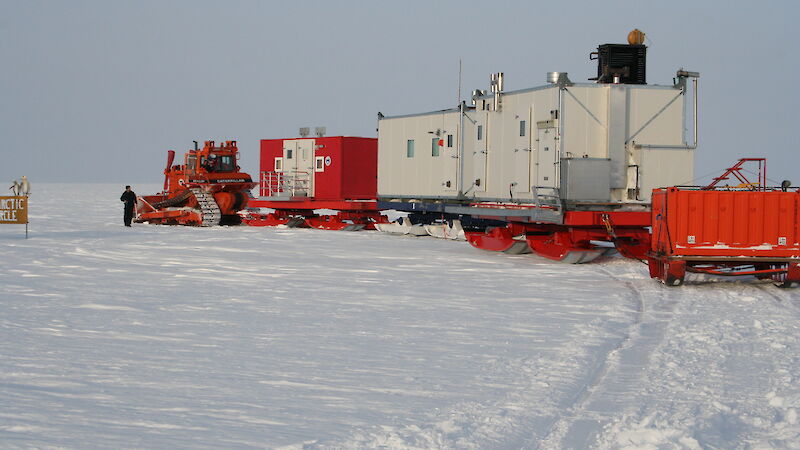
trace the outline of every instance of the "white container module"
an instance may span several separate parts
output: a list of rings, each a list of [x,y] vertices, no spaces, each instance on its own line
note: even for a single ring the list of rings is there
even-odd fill
[[[627,257],[643,259],[649,250],[650,199],[653,188],[684,184],[694,179],[693,154],[697,146],[697,73],[679,70],[669,85],[646,84],[646,49],[641,31],[635,30],[628,35],[628,44],[602,44],[591,54],[597,61],[597,76],[588,82],[574,83],[565,72],[548,72],[543,86],[507,91],[503,72],[491,75],[489,91],[474,90],[471,101],[446,110],[399,116],[378,116],[378,208],[405,211],[412,225],[424,225],[437,232],[436,223],[461,223],[465,239],[476,248],[509,253],[532,252],[551,259],[571,263],[587,263],[605,254],[610,244]]]
[[[572,83],[565,73],[548,73],[548,85],[507,92],[502,90],[502,83],[493,82],[494,93],[476,91],[471,103],[459,108],[409,115],[384,117],[379,120],[378,197],[385,200],[467,199],[481,201],[530,202],[553,197],[571,203],[646,203],[653,188],[679,184],[693,179],[693,144],[687,140],[687,79],[698,74],[679,71],[676,84],[667,86],[615,83]]]

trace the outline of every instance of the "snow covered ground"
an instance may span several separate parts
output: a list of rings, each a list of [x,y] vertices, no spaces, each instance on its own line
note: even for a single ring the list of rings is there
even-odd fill
[[[135,225],[131,230],[122,227],[121,185],[36,185],[31,197],[30,238],[24,239],[24,226],[4,225],[0,234],[0,447],[264,448],[800,448],[800,290],[780,290],[765,282],[688,278],[686,287],[669,288],[649,279],[645,265],[613,256],[588,265],[567,266],[529,255],[513,256],[479,251],[462,242],[383,235],[379,233],[236,227],[198,228]],[[157,191],[156,185],[133,187],[140,195]]]

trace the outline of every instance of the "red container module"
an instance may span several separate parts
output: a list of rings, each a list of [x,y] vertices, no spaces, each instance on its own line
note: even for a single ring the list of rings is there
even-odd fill
[[[251,214],[245,221],[251,225],[270,225],[307,226],[328,229],[352,229],[370,228],[374,222],[385,221],[377,209],[376,197],[377,189],[377,138],[333,136],[261,140],[259,197],[249,203],[253,207],[273,208],[275,212],[268,215]],[[321,216],[313,211],[320,209],[330,209],[340,211],[336,216]]]
[[[318,201],[333,200],[375,200],[377,190],[377,139],[371,138],[335,136],[336,137],[324,137],[285,139],[261,139],[261,197],[279,197],[283,196],[304,197]],[[286,180],[282,189],[273,180],[280,179]],[[293,188],[294,192],[286,191]]]
[[[736,190],[671,188],[655,189],[652,196],[652,236],[649,260],[651,276],[660,279],[669,285],[681,285],[686,271],[726,275],[754,275],[765,278],[772,278],[787,287],[800,280],[800,193],[777,190]]]

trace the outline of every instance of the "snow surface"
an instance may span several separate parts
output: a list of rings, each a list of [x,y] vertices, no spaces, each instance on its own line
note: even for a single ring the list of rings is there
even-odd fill
[[[0,446],[4,448],[54,447],[91,448],[557,448],[800,448],[800,290],[782,290],[762,281],[688,277],[686,286],[671,289],[650,279],[646,267],[635,261],[608,256],[586,265],[568,266],[530,255],[511,256],[480,251],[463,242],[358,232],[236,227],[199,228],[138,225],[122,227],[121,185],[37,185],[30,200],[30,239],[24,239],[24,226],[0,226]],[[135,187],[141,195],[157,191],[156,185]]]

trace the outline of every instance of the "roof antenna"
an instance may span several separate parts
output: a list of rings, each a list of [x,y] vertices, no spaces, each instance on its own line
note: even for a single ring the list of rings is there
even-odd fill
[[[458,83],[458,103],[456,104],[460,105],[462,100],[461,96],[462,82],[462,60],[463,59],[459,58],[459,62]]]

